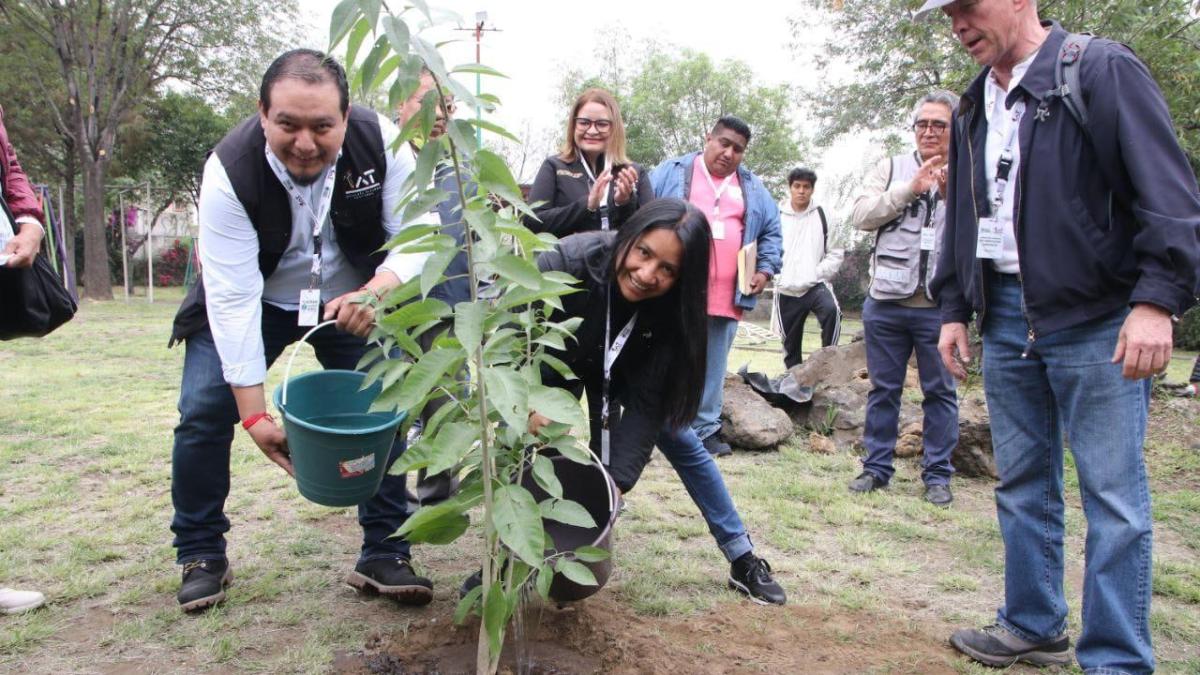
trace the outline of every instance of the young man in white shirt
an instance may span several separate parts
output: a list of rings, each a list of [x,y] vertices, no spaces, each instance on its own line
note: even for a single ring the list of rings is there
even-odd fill
[[[828,220],[823,208],[812,201],[817,175],[812,169],[796,168],[789,173],[788,180],[790,196],[779,203],[783,250],[782,270],[775,282],[776,297],[775,314],[782,333],[786,367],[790,369],[803,361],[802,346],[804,325],[810,312],[815,314],[821,327],[821,347],[836,344],[840,334],[841,312],[830,283],[843,261],[844,249],[828,247]]]

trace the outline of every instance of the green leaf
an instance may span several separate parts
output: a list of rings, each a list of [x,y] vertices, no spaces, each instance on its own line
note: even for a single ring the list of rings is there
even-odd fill
[[[434,286],[441,282],[446,269],[460,251],[456,248],[435,252],[426,260],[421,275],[421,293],[427,296]]]
[[[414,543],[448,544],[456,540],[469,527],[469,519],[463,512],[463,505],[455,501],[448,501],[436,505],[424,506],[408,517],[395,534]]]
[[[477,301],[478,302],[461,302],[455,305],[454,322],[454,328],[455,334],[468,352],[472,353],[483,342],[483,323],[488,309],[485,303]]]
[[[565,339],[561,334],[555,333],[546,333],[532,341],[536,344],[540,344],[561,351],[566,351]]]
[[[378,73],[380,64],[388,50],[387,39],[381,36],[376,41],[373,47],[358,70],[358,74],[361,78],[360,87],[362,94],[367,94],[370,86]]]
[[[383,18],[383,28],[394,52],[401,55],[409,53],[409,28],[402,20],[395,16],[389,15]]]
[[[530,386],[529,393],[529,407],[551,420],[565,423],[577,428],[586,428],[587,422],[579,400],[566,390],[555,387],[547,387],[542,385]]]
[[[458,66],[451,70],[452,74],[477,74],[498,77],[508,79],[506,75],[497,70],[485,65],[476,63],[466,63]]]
[[[508,618],[508,602],[504,595],[501,581],[496,581],[489,586],[483,605],[483,621],[489,640],[490,653],[499,654],[503,642],[504,631]]]
[[[467,617],[475,608],[482,596],[483,585],[471,589],[458,603],[453,616],[454,625],[462,625]]]
[[[444,155],[442,143],[436,139],[425,143],[418,155],[412,177],[415,186],[423,191],[431,182],[438,162]],[[436,90],[430,90],[427,95],[436,95]]]
[[[389,360],[385,359],[377,363],[368,370],[359,388],[360,391],[367,389],[385,373],[395,363]]]
[[[381,0],[357,0],[362,12],[367,18],[373,30],[378,24],[382,4]]]
[[[507,424],[515,429],[525,430],[528,419],[528,384],[520,374],[508,367],[492,366],[484,369],[483,376],[487,391],[488,398]]]
[[[500,364],[502,358],[507,358],[510,362],[512,358],[511,354],[505,354],[505,352],[517,347],[517,338],[518,334],[516,330],[511,328],[501,328],[490,336],[484,348],[484,357],[486,362],[494,364]]]
[[[544,529],[538,504],[526,489],[518,485],[503,485],[495,491],[493,502],[493,523],[501,541],[520,559],[533,566],[541,565],[543,558]]]
[[[377,346],[373,346],[364,354],[355,367],[355,370],[361,370],[369,364],[379,359],[383,358],[383,350]]]
[[[443,234],[431,234],[417,241],[407,244],[400,248],[400,252],[407,253],[434,252],[446,250],[457,250],[456,240],[452,236]]]
[[[513,281],[526,288],[533,290],[541,289],[541,274],[537,267],[525,259],[512,255],[504,255],[492,261],[489,265],[504,278]]]
[[[427,395],[439,382],[443,376],[460,362],[463,356],[462,351],[457,349],[434,349],[424,354],[410,370],[407,377],[403,382],[398,397],[394,404],[397,409],[411,411],[423,401]]]
[[[354,64],[359,49],[363,41],[370,30],[370,26],[365,18],[360,18],[355,23],[353,28],[350,33],[345,64],[347,68],[352,68]]]
[[[543,352],[534,358],[535,363],[548,365],[567,381],[577,379],[572,370],[561,360],[550,354]]]
[[[445,302],[432,298],[427,298],[416,302],[412,302],[404,305],[380,319],[379,324],[386,330],[394,334],[430,321],[437,321],[449,315],[452,310]]]
[[[493,133],[518,143],[523,142],[520,138],[501,126],[486,120],[474,118],[468,118],[464,120],[471,125]]]
[[[582,562],[589,563],[601,562],[608,559],[612,556],[609,551],[594,546],[587,545],[577,548],[574,552],[575,558]]]
[[[544,601],[549,601],[549,594],[554,575],[554,571],[549,563],[545,563],[538,568],[536,583],[536,588],[539,595]]]
[[[598,583],[590,569],[581,563],[560,558],[555,565],[556,571],[577,584],[587,586],[594,586]]]
[[[343,0],[333,9],[330,25],[329,52],[338,45],[354,24],[358,14],[356,10],[356,0]]]
[[[583,448],[578,440],[571,436],[567,436],[563,440],[548,444],[560,453],[560,454],[577,463],[584,464],[588,464],[593,463],[594,459],[589,451]]]
[[[427,473],[434,474],[450,469],[458,464],[467,453],[471,451],[473,443],[479,439],[479,430],[477,426],[462,422],[448,423],[440,430],[433,442],[432,460],[427,468]]]
[[[597,527],[594,518],[586,509],[576,502],[563,499],[546,499],[541,502],[540,507],[542,517],[578,527],[589,528]]]
[[[537,484],[551,496],[556,499],[561,499],[563,495],[563,489],[561,483],[555,473],[553,462],[548,458],[540,454],[535,456],[533,462],[532,473]]]

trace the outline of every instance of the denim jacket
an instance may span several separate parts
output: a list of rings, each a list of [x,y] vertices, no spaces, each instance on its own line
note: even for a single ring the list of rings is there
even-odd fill
[[[782,238],[778,207],[763,182],[742,165],[737,168],[740,183],[746,199],[742,247],[757,239],[757,270],[773,276],[780,272],[782,260]],[[695,159],[700,153],[695,152],[664,161],[650,173],[650,181],[657,198],[673,197],[688,200],[690,193],[692,172]],[[757,296],[745,296],[735,289],[734,305],[744,310],[752,310],[756,304]]]

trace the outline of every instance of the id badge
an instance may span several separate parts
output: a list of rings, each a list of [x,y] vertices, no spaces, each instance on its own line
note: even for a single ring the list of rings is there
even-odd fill
[[[935,249],[936,239],[936,229],[931,227],[921,228],[920,250],[925,251],[932,251]]]
[[[1004,226],[1001,221],[993,217],[979,219],[978,225],[976,257],[982,259],[997,259],[1001,256],[1003,248]]]
[[[607,467],[610,463],[610,430],[606,428],[601,428],[601,463]]]
[[[714,217],[710,222],[710,227],[713,239],[718,240],[724,240],[726,235],[724,222],[718,217]]]
[[[298,326],[315,326],[318,322],[319,317],[320,295],[320,289],[306,289],[301,291],[300,296]]]

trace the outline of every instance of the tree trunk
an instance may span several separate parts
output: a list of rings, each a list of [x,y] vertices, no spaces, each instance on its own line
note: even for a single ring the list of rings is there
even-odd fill
[[[76,261],[76,234],[77,230],[76,193],[77,162],[72,144],[66,144],[66,151],[63,164],[64,171],[63,202],[61,217],[66,250],[66,260],[72,272],[70,282],[79,285],[79,271]],[[73,295],[77,292],[72,288]]]
[[[113,296],[106,237],[107,222],[104,206],[104,185],[106,161],[102,159],[85,161],[83,166],[84,184],[84,297],[97,300],[111,300]]]

